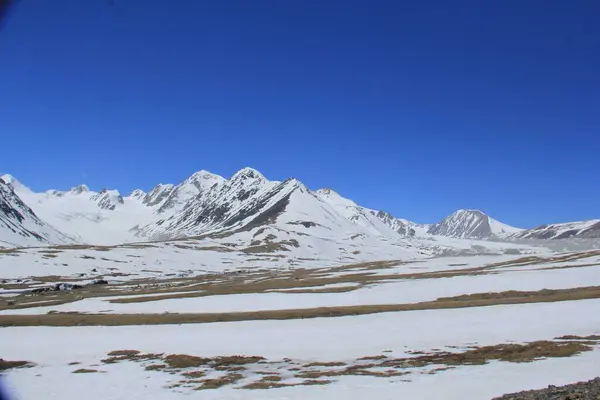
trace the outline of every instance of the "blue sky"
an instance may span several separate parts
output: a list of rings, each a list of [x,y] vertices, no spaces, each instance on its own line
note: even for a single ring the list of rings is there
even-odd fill
[[[594,0],[418,1],[266,1],[19,0],[0,31],[0,135],[2,146],[0,172],[9,172],[33,189],[66,188],[84,182],[94,189],[110,187],[126,193],[135,188],[149,189],[158,182],[179,182],[200,168],[228,177],[243,166],[255,167],[272,180],[294,176],[313,188],[330,187],[361,204],[420,222],[433,222],[460,208],[479,208],[505,223],[523,227],[600,217],[600,2]]]

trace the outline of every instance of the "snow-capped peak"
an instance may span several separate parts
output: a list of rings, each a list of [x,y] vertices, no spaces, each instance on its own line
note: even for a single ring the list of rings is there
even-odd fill
[[[204,180],[207,181],[224,181],[225,179],[219,175],[211,173],[211,172],[205,170],[201,170],[196,172],[189,177],[183,182],[188,182]]]
[[[1,179],[8,185],[12,187],[15,191],[23,193],[23,192],[27,192],[27,193],[31,192],[31,190],[16,179],[13,175],[9,174],[5,174],[1,176],[0,175],[0,179]]]
[[[210,190],[224,183],[225,179],[219,175],[213,174],[205,170],[201,170],[193,174],[180,184],[174,187],[168,194],[163,203],[158,210],[159,213],[170,212],[175,212],[181,209],[191,200],[197,197],[205,194]]]
[[[1,179],[7,184],[13,184],[13,182],[17,182],[17,180],[12,175],[8,174],[3,174],[5,175],[0,176],[0,180]]]
[[[88,186],[84,184],[81,184],[70,189],[69,192],[73,194],[79,194],[83,193],[90,192],[90,190]]]
[[[146,195],[146,194],[143,190],[139,189],[135,189],[126,197],[138,200],[143,200]]]
[[[310,192],[308,188],[300,181],[295,178],[289,178],[282,183],[284,183],[303,190],[307,192]]]
[[[476,209],[458,209],[452,214],[455,215],[459,216],[464,215],[486,215],[483,211]]]
[[[146,194],[144,198],[143,203],[149,207],[158,206],[164,203],[164,202],[175,188],[174,184],[159,184],[156,186]]]
[[[459,209],[443,220],[431,226],[428,232],[431,234],[463,238],[487,238],[495,236],[501,236],[521,231],[521,229],[504,224],[490,217],[482,211],[474,209]]]
[[[245,167],[237,172],[231,177],[230,181],[233,181],[243,179],[243,180],[250,179],[257,180],[266,181],[266,179],[260,172],[255,169],[249,167]]]
[[[124,204],[123,198],[117,190],[113,190],[103,189],[98,193],[92,196],[90,199],[96,202],[100,208],[110,210],[114,210],[118,204]]]

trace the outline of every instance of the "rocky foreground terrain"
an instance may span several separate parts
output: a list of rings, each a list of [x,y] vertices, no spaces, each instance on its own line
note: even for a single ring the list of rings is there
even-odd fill
[[[494,398],[493,400],[596,400],[600,399],[600,378],[596,378],[591,380],[557,387],[552,385],[545,389],[525,391],[509,394],[499,397]]]

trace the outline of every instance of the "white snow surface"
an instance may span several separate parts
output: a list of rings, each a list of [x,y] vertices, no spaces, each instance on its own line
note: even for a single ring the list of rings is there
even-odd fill
[[[509,234],[520,232],[524,230],[524,229],[511,226],[498,221],[488,216],[488,220],[491,230],[492,234],[500,237]]]
[[[167,385],[175,380],[170,374],[145,370],[134,362],[105,365],[98,362],[111,350],[133,349],[154,353],[187,354],[207,357],[236,354],[259,355],[275,361],[288,358],[302,362],[325,361],[349,362],[359,357],[376,355],[385,350],[392,350],[394,356],[406,356],[408,350],[428,351],[448,346],[483,345],[551,339],[565,334],[586,335],[598,333],[600,299],[575,302],[547,303],[417,312],[386,313],[363,316],[277,321],[257,321],[187,325],[53,328],[43,327],[10,327],[0,330],[0,343],[11,343],[3,348],[3,359],[35,361],[38,367],[11,371],[7,378],[11,389],[24,400],[49,396],[69,400],[79,398],[83,392],[91,399],[119,400],[144,398],[163,399],[180,398],[183,393],[167,389]],[[504,393],[563,384],[595,377],[600,359],[600,351],[596,350],[572,357],[549,359],[526,363],[493,362],[486,365],[464,366],[432,375],[415,373],[404,377],[382,378],[353,376],[343,377],[330,385],[313,387],[309,386],[253,391],[226,388],[202,392],[202,399],[328,399],[335,398],[362,399],[375,396],[379,399],[416,398],[421,399],[461,399],[486,400]],[[86,374],[71,374],[75,368],[96,368],[106,373]],[[72,361],[82,362],[76,366],[67,366]]]
[[[156,219],[153,209],[145,206],[134,198],[124,197],[120,205],[117,199],[119,195],[113,191],[102,194],[91,191],[84,191],[70,190],[59,195],[46,193],[20,192],[19,196],[44,220],[61,231],[67,232],[81,243],[114,244],[132,241],[135,237],[128,231],[140,221],[150,221]],[[98,204],[115,205],[115,209],[102,208]]]

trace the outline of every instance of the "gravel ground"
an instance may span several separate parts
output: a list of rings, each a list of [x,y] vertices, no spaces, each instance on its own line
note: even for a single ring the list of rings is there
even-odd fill
[[[551,385],[545,389],[525,391],[509,394],[494,398],[493,400],[600,400],[600,378],[596,378],[586,382],[580,382],[558,387]]]

